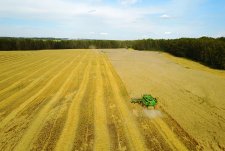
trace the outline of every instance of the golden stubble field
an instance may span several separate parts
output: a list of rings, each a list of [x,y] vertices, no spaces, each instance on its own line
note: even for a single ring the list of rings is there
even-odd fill
[[[45,50],[37,51],[0,52],[0,149],[5,151],[9,150],[22,151],[27,150],[86,150],[119,150],[123,151],[128,150],[134,150],[138,151],[143,150],[201,150],[205,148],[183,125],[176,121],[181,119],[175,117],[178,115],[170,113],[171,107],[166,108],[166,101],[158,93],[152,92],[161,100],[158,111],[148,110],[136,104],[130,104],[131,89],[138,92],[135,94],[141,95],[139,90],[142,86],[135,85],[134,79],[127,79],[131,84],[133,80],[134,85],[129,88],[126,81],[124,85],[108,58],[107,54],[112,58],[112,53],[99,50]],[[115,66],[119,74],[122,74],[116,64]],[[147,74],[140,73],[138,79]],[[112,63],[121,58],[118,56]],[[220,149],[225,145],[220,143]],[[114,51],[114,58],[117,51]],[[125,63],[121,63],[122,68]],[[146,85],[150,81],[146,80]],[[125,76],[121,76],[123,80]],[[221,118],[225,118],[221,114]]]
[[[187,133],[196,141],[202,150],[225,150],[225,70],[219,70],[211,69],[198,63],[185,59],[172,56],[168,54],[160,52],[148,51],[130,51],[123,49],[119,50],[103,50],[109,57],[113,65],[126,87],[130,97],[135,97],[147,92],[158,98],[160,104],[160,109],[164,111],[163,113],[172,117],[184,130]],[[167,121],[167,123],[174,132],[176,132],[174,125]],[[181,136],[183,135],[179,134],[177,135]],[[179,137],[185,139],[185,137]]]

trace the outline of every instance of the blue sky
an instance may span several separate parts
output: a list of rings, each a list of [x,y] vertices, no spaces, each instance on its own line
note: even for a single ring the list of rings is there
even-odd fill
[[[31,37],[47,37],[93,39],[132,39],[155,38],[163,38],[198,37],[204,36],[217,37],[225,36],[225,0],[6,0],[8,1],[0,0],[0,36]]]

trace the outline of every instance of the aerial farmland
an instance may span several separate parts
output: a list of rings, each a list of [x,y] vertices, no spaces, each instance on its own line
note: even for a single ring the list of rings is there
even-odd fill
[[[0,117],[1,121],[0,126],[0,146],[1,150],[116,150],[200,150],[211,146],[216,148],[223,145],[224,137],[224,131],[219,127],[224,125],[223,118],[218,115],[224,115],[219,106],[224,106],[215,100],[224,99],[223,87],[225,87],[224,72],[220,73],[212,73],[195,68],[191,66],[187,69],[188,65],[180,64],[168,57],[168,55],[155,52],[140,52],[123,49],[119,50],[92,50],[54,50],[32,51],[16,51],[8,52],[4,51],[0,53],[1,61],[0,68],[1,72],[0,77],[1,81],[0,102]],[[130,103],[131,97],[139,97],[144,93],[151,93],[157,96],[159,102],[157,109],[144,107],[140,105]],[[204,79],[194,79],[193,84],[177,84],[174,80],[175,76],[181,80],[188,77],[189,71],[192,74],[201,74],[205,76]],[[202,91],[212,91],[214,96],[209,95],[206,99],[215,98],[211,104],[216,106],[211,108],[201,100]],[[206,87],[201,80],[208,80],[209,77],[219,89],[211,89],[212,85],[209,81]],[[168,66],[165,74],[155,63]],[[205,133],[209,129],[214,132],[211,137],[204,137]],[[192,85],[204,86],[204,88],[191,91]],[[148,56],[150,59],[140,63],[140,59]],[[202,131],[198,129],[194,129],[193,126],[202,126]],[[126,59],[124,55],[130,55]],[[182,70],[182,76],[178,73]],[[222,135],[218,139],[216,135]],[[213,140],[212,144],[206,144]],[[208,113],[204,112],[207,107]]]
[[[225,151],[225,14],[225,0],[97,0],[2,0],[0,4],[0,151]]]

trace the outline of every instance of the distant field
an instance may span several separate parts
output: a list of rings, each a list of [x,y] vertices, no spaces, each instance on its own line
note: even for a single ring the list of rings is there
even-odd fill
[[[172,117],[177,114],[167,114],[164,104],[165,100],[156,92],[160,88],[151,86],[156,89],[152,93],[161,100],[159,110],[146,109],[137,104],[130,104],[131,88],[127,82],[125,86],[108,59],[107,55],[108,53],[115,67],[119,65],[122,67],[128,58],[127,54],[133,54],[132,50],[119,57],[113,57],[107,52],[99,50],[47,50],[43,51],[34,51],[0,52],[0,150],[14,150],[18,151],[33,150],[122,150],[134,150],[138,151],[147,150],[199,150],[203,149],[196,138],[194,138],[176,121],[177,117]],[[142,72],[140,74],[136,65],[131,63],[130,66],[136,70],[137,75],[136,79],[146,79],[146,84],[152,85],[147,77],[151,78],[153,75]],[[141,95],[135,79],[129,78],[130,83],[134,82],[134,87],[136,86],[137,91],[136,95]],[[120,61],[120,64],[115,64],[115,61]],[[121,56],[125,60],[119,60]],[[144,91],[148,94],[152,91]],[[125,72],[130,70],[122,69]],[[223,114],[220,119],[224,119]],[[177,96],[171,93],[168,97],[172,95]],[[220,143],[221,147],[225,144]],[[181,107],[178,103],[177,107]],[[182,97],[179,101],[182,102]]]

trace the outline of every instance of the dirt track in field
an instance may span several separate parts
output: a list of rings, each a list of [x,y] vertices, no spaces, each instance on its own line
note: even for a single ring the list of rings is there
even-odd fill
[[[157,52],[124,50],[103,50],[109,57],[118,74],[119,74],[129,93],[130,97],[138,97],[145,93],[149,93],[158,98],[161,112],[170,117],[170,119],[163,117],[162,119],[179,137],[186,144],[191,144],[186,138],[187,134],[197,145],[197,149],[208,150],[225,150],[225,71],[221,70],[214,70],[189,60],[175,57],[168,54]],[[157,127],[161,129],[160,123],[156,123]]]
[[[148,110],[136,104],[131,104],[129,95],[123,83],[111,64],[106,54],[99,50],[46,50],[44,51],[4,52],[0,52],[0,150],[14,150],[18,151],[31,150],[97,150],[119,150],[123,151],[128,150],[134,150],[138,151],[143,150],[200,150],[202,149],[198,142],[190,136],[176,120],[162,108],[158,110]]]

